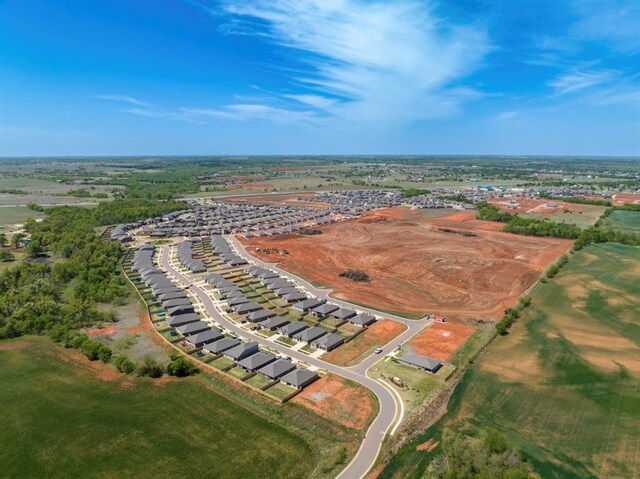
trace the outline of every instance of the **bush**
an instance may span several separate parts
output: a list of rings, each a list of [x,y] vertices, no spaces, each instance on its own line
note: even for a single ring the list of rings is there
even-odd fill
[[[0,261],[3,262],[9,262],[15,260],[15,258],[14,254],[8,251],[1,251],[0,254]]]
[[[348,270],[340,273],[338,276],[343,277],[359,282],[365,282],[371,280],[367,273],[357,270]]]
[[[156,361],[151,358],[146,358],[142,364],[138,368],[138,376],[145,377],[158,378],[162,376],[164,372],[164,368]]]
[[[322,231],[318,229],[305,229],[300,231],[300,234],[305,235],[317,235],[322,234]]]
[[[199,369],[191,362],[187,360],[182,356],[176,356],[172,357],[172,361],[167,365],[166,370],[167,374],[173,376],[180,377],[184,377],[192,375],[198,373]]]
[[[124,354],[119,354],[115,359],[114,363],[118,371],[127,374],[133,373],[136,368],[136,364],[131,360]]]

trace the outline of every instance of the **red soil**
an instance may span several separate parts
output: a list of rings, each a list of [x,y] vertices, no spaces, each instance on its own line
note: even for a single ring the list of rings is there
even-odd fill
[[[462,212],[442,217],[425,217],[420,211],[399,207],[369,213],[358,219],[319,227],[324,234],[309,236],[296,234],[243,240],[249,250],[267,261],[274,261],[273,256],[254,251],[256,247],[286,249],[290,254],[279,258],[283,267],[311,281],[333,287],[335,296],[386,311],[417,315],[428,313],[463,319],[496,319],[502,316],[503,310],[515,304],[519,296],[537,280],[542,272],[573,244],[568,240],[529,237],[500,232],[501,224],[476,220],[474,212]],[[362,270],[370,276],[370,282],[357,283],[337,275],[347,269]],[[455,232],[472,233],[472,238]]]
[[[640,204],[640,194],[616,194],[612,196],[613,201],[612,202],[614,206],[620,206],[624,204]]]
[[[15,341],[11,342],[5,343],[0,343],[0,352],[3,352],[15,350],[22,349],[29,346],[31,343],[27,341]]]
[[[334,420],[347,427],[363,429],[368,425],[374,409],[371,396],[366,388],[331,374],[326,374],[299,393],[291,401],[306,407],[312,411],[326,418]]]
[[[475,330],[473,327],[459,323],[448,322],[446,323],[434,323],[416,336],[406,345],[416,353],[444,361],[448,361],[457,350],[465,343],[468,338]]]

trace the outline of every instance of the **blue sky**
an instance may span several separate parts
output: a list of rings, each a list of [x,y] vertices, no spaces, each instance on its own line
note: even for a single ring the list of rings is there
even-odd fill
[[[193,0],[0,0],[0,156],[41,155],[207,154],[495,154],[640,155],[640,2],[633,0]]]

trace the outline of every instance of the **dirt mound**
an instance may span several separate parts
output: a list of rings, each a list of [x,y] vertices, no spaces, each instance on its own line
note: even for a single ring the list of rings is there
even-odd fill
[[[427,313],[467,319],[496,319],[502,316],[503,310],[515,304],[519,296],[534,283],[548,266],[571,247],[572,241],[521,236],[497,231],[504,225],[476,220],[474,212],[458,212],[444,217],[425,217],[420,211],[400,207],[371,212],[358,219],[320,227],[323,234],[311,237],[303,235],[288,235],[243,240],[251,253],[257,247],[286,249],[290,254],[280,258],[283,267],[313,282],[333,288],[335,296],[390,312],[419,316]],[[348,268],[366,271],[371,280],[365,283],[355,283],[337,275]],[[441,228],[453,230],[466,234],[444,233]],[[274,258],[257,253],[263,259],[272,262]]]

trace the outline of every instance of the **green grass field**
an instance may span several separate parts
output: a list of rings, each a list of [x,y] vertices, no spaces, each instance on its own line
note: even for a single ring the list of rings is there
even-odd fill
[[[445,427],[474,434],[487,425],[498,428],[515,444],[532,463],[542,478],[635,478],[640,471],[640,318],[640,248],[611,244],[589,246],[575,254],[556,277],[534,291],[532,305],[506,337],[498,337],[478,359],[456,389],[444,418],[416,440],[403,448],[379,477],[384,478],[419,478],[436,452],[417,451],[416,446],[432,438],[438,440]]]
[[[640,234],[640,212],[627,211],[621,210],[615,210],[608,217],[603,220],[603,225],[607,227],[625,232]]]
[[[32,218],[36,219],[43,218],[46,216],[45,214],[22,206],[11,206],[7,207],[0,207],[0,232],[4,232],[6,233],[10,231],[8,228],[4,229],[5,225],[21,224],[25,222],[28,218]]]
[[[0,433],[0,452],[1,476],[7,478],[93,477],[106,478],[134,477],[138,478],[201,477],[267,477],[298,478],[335,476],[335,470],[330,463],[319,471],[316,466],[327,458],[345,456],[343,449],[334,448],[336,430],[331,435],[330,450],[322,451],[317,440],[328,427],[325,422],[289,406],[262,405],[265,400],[228,396],[228,386],[219,385],[207,375],[161,382],[124,376],[107,367],[76,360],[60,347],[43,338],[28,337],[18,340],[0,342],[0,408],[3,412]],[[307,432],[298,435],[270,420],[291,414],[307,424]],[[258,408],[268,418],[256,415],[251,408]],[[284,417],[295,427],[300,427],[289,417]]]

